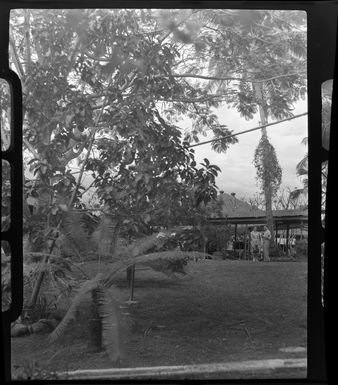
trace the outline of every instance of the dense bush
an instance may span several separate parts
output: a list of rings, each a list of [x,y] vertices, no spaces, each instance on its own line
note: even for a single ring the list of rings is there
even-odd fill
[[[297,258],[307,257],[308,253],[308,243],[307,239],[299,239],[301,240],[296,240],[295,249]]]

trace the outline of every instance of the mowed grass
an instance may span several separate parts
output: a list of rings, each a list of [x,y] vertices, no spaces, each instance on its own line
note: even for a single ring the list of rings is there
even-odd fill
[[[189,262],[186,276],[171,278],[148,269],[136,270],[134,300],[138,302],[128,305],[129,291],[124,273],[117,276],[115,293],[121,304],[124,319],[130,320],[132,325],[123,336],[125,347],[125,357],[120,364],[121,367],[155,366],[166,365],[182,365],[276,358],[305,357],[307,352],[287,354],[278,349],[285,347],[297,346],[306,348],[306,313],[307,262],[264,262],[217,260],[204,260],[196,262]],[[59,371],[81,369],[109,368],[113,366],[104,352],[93,352],[88,349],[88,302],[83,306],[79,320],[72,325],[61,341],[52,345],[48,344],[46,335],[35,335],[12,339],[12,363],[21,364],[23,359],[33,359],[46,369]],[[86,271],[94,270],[97,264],[87,264]]]

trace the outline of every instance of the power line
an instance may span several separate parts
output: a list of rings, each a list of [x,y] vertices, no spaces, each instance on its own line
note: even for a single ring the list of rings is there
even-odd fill
[[[216,139],[213,139],[188,146],[189,148],[194,147],[195,147],[206,144],[225,139],[240,135],[246,133],[261,129],[267,127],[279,124],[296,118],[307,115],[309,113],[307,112],[300,114],[292,117],[281,120],[277,122],[267,124],[263,125],[247,130],[232,134],[228,135],[222,136]]]

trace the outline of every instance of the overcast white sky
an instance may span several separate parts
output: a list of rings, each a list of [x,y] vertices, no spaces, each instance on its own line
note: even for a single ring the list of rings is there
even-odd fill
[[[259,191],[256,182],[256,172],[253,162],[255,149],[258,145],[261,134],[260,130],[238,136],[238,143],[231,145],[226,153],[219,154],[211,149],[211,144],[207,144],[195,147],[195,157],[198,162],[202,162],[204,158],[208,158],[211,163],[220,167],[222,171],[217,178],[217,184],[219,188],[227,193],[236,193],[237,198],[246,197],[250,197]],[[302,187],[302,183],[296,173],[296,165],[303,157],[307,151],[307,147],[301,143],[302,139],[307,136],[307,115],[287,122],[268,127],[267,132],[270,140],[275,148],[278,159],[283,171],[282,182],[281,188],[289,187],[292,189],[296,187]],[[223,107],[218,110],[218,114],[220,123],[227,125],[229,129],[238,132],[256,127],[260,119],[258,113],[252,120],[247,121],[239,115],[236,110],[230,109]],[[307,112],[307,101],[300,101],[295,107],[293,114],[296,115]],[[201,142],[212,138],[200,136]],[[181,123],[183,128],[187,127],[188,124]]]
[[[219,154],[211,149],[211,144],[207,144],[195,147],[195,158],[198,163],[202,163],[204,158],[208,158],[211,163],[219,166],[222,171],[217,178],[216,182],[219,188],[229,194],[234,192],[238,198],[247,198],[252,197],[259,192],[256,182],[256,170],[253,164],[254,152],[259,142],[262,131],[258,130],[238,136],[238,143],[230,146],[226,153]],[[303,186],[299,178],[296,174],[296,165],[303,157],[307,151],[307,146],[301,143],[303,138],[308,136],[307,125],[307,114],[305,116],[291,120],[287,122],[267,127],[267,131],[269,138],[275,149],[281,167],[283,171],[281,189],[288,187],[292,189],[296,187],[300,188]],[[220,123],[228,126],[234,133],[250,129],[258,126],[259,118],[259,113],[252,120],[248,121],[241,117],[237,111],[226,107],[222,107],[216,112],[219,117]],[[307,101],[299,101],[295,107],[293,114],[296,115],[307,112]],[[92,179],[90,174],[85,174],[83,180],[85,187],[91,183]],[[183,129],[187,128],[192,124],[187,120],[179,122],[179,126]],[[205,137],[201,135],[199,140],[202,142],[212,138],[212,135]],[[93,196],[95,190],[91,189],[88,193],[88,197]]]

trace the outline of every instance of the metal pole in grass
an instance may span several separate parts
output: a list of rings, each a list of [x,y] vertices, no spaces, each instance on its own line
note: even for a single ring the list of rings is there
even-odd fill
[[[130,269],[129,283],[130,293],[129,301],[127,302],[134,302],[134,290],[135,272],[135,264],[133,264]]]

